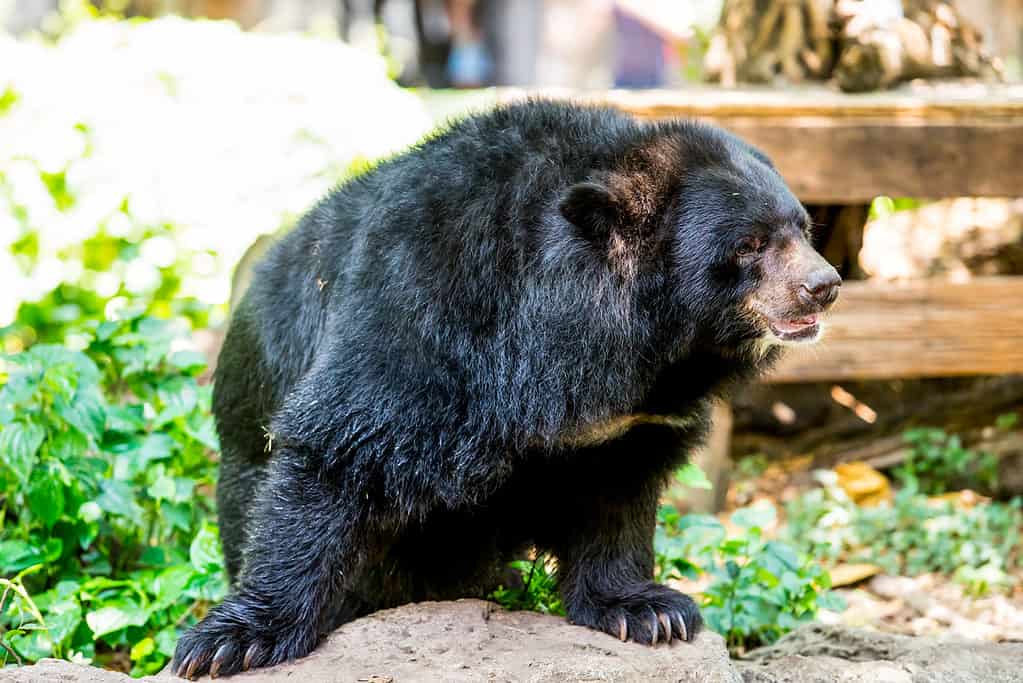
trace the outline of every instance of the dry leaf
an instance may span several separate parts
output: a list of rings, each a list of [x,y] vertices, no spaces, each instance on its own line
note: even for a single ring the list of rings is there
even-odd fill
[[[881,573],[882,569],[876,565],[870,564],[840,564],[829,571],[833,588],[841,587],[855,584]]]
[[[890,500],[893,495],[889,481],[884,475],[863,461],[855,461],[838,465],[834,469],[838,478],[838,484],[855,503],[862,506],[872,506]]]

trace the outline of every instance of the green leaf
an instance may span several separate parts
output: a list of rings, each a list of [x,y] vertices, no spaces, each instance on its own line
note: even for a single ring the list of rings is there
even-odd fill
[[[176,502],[192,502],[197,481],[193,479],[185,477],[174,477],[175,490],[172,499]]]
[[[214,421],[208,414],[203,414],[199,411],[195,411],[187,417],[184,430],[186,434],[207,448],[214,451],[219,450],[219,443]]]
[[[153,653],[156,648],[156,643],[154,639],[147,637],[137,642],[130,650],[130,657],[133,661],[137,661]]]
[[[54,644],[48,633],[45,629],[37,628],[30,629],[22,628],[6,634],[9,643],[19,654],[23,658],[30,661],[35,661],[52,656]]]
[[[781,584],[783,588],[793,594],[797,594],[803,590],[804,584],[795,572],[787,571],[781,575]]]
[[[50,435],[46,450],[47,455],[51,458],[68,464],[68,461],[76,460],[90,449],[88,438],[81,432],[74,430],[63,430]]]
[[[156,420],[157,426],[162,425],[179,417],[184,417],[193,411],[198,406],[199,394],[195,380],[189,377],[173,377],[158,387],[157,394],[163,407]]]
[[[776,522],[777,514],[775,507],[765,501],[754,505],[739,509],[732,513],[730,518],[731,522],[737,526],[745,528],[756,528],[763,529],[771,526]]]
[[[152,606],[152,610],[156,611],[164,609],[175,603],[179,599],[195,572],[195,568],[190,565],[177,565],[164,570],[156,577],[151,587],[152,591],[156,596],[156,600]]]
[[[58,211],[66,211],[72,207],[75,202],[75,198],[73,194],[69,189],[67,183],[66,171],[51,173],[44,171],[39,171],[40,179],[49,192]]]
[[[207,367],[207,359],[205,355],[200,352],[194,351],[178,351],[173,353],[167,358],[170,365],[182,371],[193,375],[201,373]]]
[[[0,571],[5,574],[13,574],[26,566],[30,566],[32,562],[26,565],[22,565],[22,559],[34,557],[36,553],[35,547],[31,544],[22,540],[9,540],[0,542]]]
[[[127,482],[116,480],[103,480],[101,484],[101,494],[95,501],[105,512],[124,517],[141,526],[143,522],[143,510],[134,499],[134,490]]]
[[[64,544],[60,538],[50,537],[40,545],[33,544],[25,541],[15,540],[0,542],[0,572],[7,574],[13,574],[37,564],[45,564],[53,562],[61,556]]]
[[[798,556],[795,550],[786,544],[776,541],[769,541],[765,546],[765,555],[778,561],[784,569],[793,572],[797,572],[800,568],[800,564]]]
[[[50,528],[60,518],[64,511],[64,499],[63,486],[58,480],[54,479],[51,473],[35,470],[28,493],[29,507],[35,517],[41,521],[45,527]]]
[[[817,603],[818,607],[829,611],[840,612],[845,610],[847,606],[845,599],[837,593],[832,591],[825,591],[817,595]]]
[[[152,497],[158,500],[174,500],[176,492],[176,486],[174,478],[166,473],[162,473],[147,489],[147,493]]]
[[[190,530],[192,526],[192,506],[185,503],[164,503],[160,508],[162,517],[171,524],[172,527],[186,532]]]
[[[725,564],[725,568],[729,579],[734,580],[738,577],[741,571],[740,566],[736,562],[732,560],[728,560]]]
[[[95,385],[99,382],[101,374],[95,363],[86,354],[55,344],[37,344],[24,353],[28,358],[48,371],[57,371],[60,375],[74,378],[77,386]]]
[[[146,426],[143,406],[139,404],[113,406],[107,410],[107,429],[125,434],[131,434],[144,431]]]
[[[120,599],[109,603],[87,614],[85,618],[87,624],[93,633],[94,637],[99,637],[130,626],[140,626],[146,623],[149,616],[148,611],[136,603],[126,599]]]
[[[997,429],[1005,431],[1010,430],[1018,424],[1020,417],[1018,413],[1007,413],[999,415],[996,419],[995,424]]]
[[[172,657],[174,653],[178,637],[178,634],[173,626],[168,626],[157,633],[155,639],[157,651],[166,657]]]
[[[63,644],[72,636],[82,619],[82,611],[80,605],[74,600],[65,600],[50,606],[45,615],[46,623],[51,641],[57,645]]]
[[[219,537],[215,525],[206,524],[195,537],[190,547],[190,561],[195,568],[202,571],[219,571],[222,564],[222,559],[219,547]]]
[[[123,449],[115,449],[124,452],[133,462],[133,470],[140,471],[154,461],[170,458],[174,453],[175,444],[174,440],[170,435],[160,432],[154,432],[137,441],[129,442],[128,447]]]
[[[103,433],[106,421],[106,414],[104,401],[98,391],[91,387],[76,392],[73,398],[67,401],[63,400],[56,401],[54,407],[57,414],[69,424],[82,433],[94,439],[99,440]]]
[[[98,342],[103,342],[108,340],[121,326],[121,322],[117,321],[102,321],[96,326],[95,337]]]
[[[6,85],[0,96],[0,116],[7,114],[14,106],[20,98],[18,92],[14,89],[12,85]]]
[[[712,485],[703,470],[698,466],[690,462],[677,470],[675,474],[677,481],[686,486],[691,488],[702,489],[712,489]]]
[[[81,520],[87,522],[93,522],[99,520],[102,515],[102,509],[96,501],[89,501],[84,503],[79,507],[78,514]]]
[[[0,460],[10,468],[21,483],[27,485],[32,471],[38,460],[38,452],[46,437],[46,432],[44,428],[32,422],[13,422],[0,429]]]

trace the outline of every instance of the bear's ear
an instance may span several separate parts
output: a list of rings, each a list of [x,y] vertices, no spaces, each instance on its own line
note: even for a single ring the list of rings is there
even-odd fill
[[[570,187],[561,200],[559,207],[561,214],[570,222],[592,237],[607,238],[619,220],[618,204],[610,189],[604,185],[596,182],[587,181],[578,183]]]

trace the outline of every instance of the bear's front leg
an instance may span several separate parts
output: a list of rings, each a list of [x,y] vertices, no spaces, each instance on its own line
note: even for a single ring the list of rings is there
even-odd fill
[[[190,679],[209,673],[211,677],[231,674],[254,667],[269,666],[305,656],[317,645],[328,625],[324,617],[345,586],[359,570],[359,564],[368,554],[361,528],[365,515],[357,508],[363,498],[343,496],[321,471],[321,464],[288,449],[275,451],[267,478],[255,502],[244,553],[244,563],[235,591],[178,641],[171,671]]]
[[[657,486],[630,500],[597,500],[572,514],[582,527],[571,534],[576,539],[557,550],[560,588],[569,621],[597,629],[619,638],[649,645],[675,640],[690,641],[703,623],[697,604],[689,596],[653,581],[654,558],[653,539],[656,516]]]

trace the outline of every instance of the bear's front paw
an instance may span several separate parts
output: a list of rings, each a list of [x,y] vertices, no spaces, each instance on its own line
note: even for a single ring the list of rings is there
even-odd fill
[[[638,643],[654,645],[660,642],[670,643],[673,639],[691,641],[702,625],[702,617],[694,600],[685,594],[655,583],[650,582],[608,592],[595,596],[584,605],[569,609],[569,617],[572,622],[606,632],[624,641],[630,639]]]
[[[266,619],[266,610],[253,607],[240,598],[230,596],[224,603],[212,609],[205,619],[183,635],[177,643],[170,671],[183,678],[194,679],[207,673],[213,678],[222,675],[229,675],[251,668],[270,666],[299,658],[307,654],[316,646],[318,639],[316,632],[308,627],[277,623],[280,619]]]

